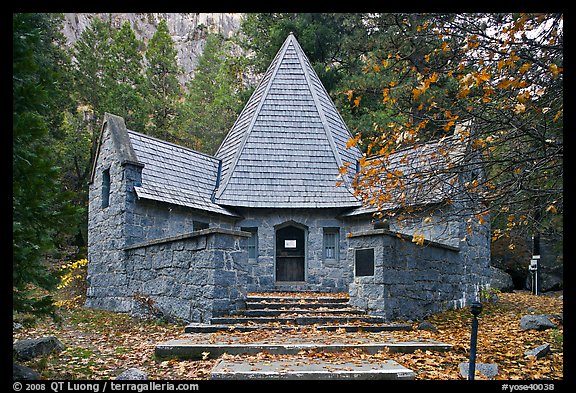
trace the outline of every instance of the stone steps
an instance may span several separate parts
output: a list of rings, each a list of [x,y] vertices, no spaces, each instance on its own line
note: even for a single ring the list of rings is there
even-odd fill
[[[264,302],[246,301],[246,309],[249,310],[268,309],[272,310],[279,309],[290,309],[296,307],[300,309],[348,309],[349,307],[348,302],[305,302],[291,303],[279,301],[275,302],[270,302],[262,301]]]
[[[282,316],[276,317],[272,316],[268,317],[264,316],[258,317],[216,317],[211,319],[211,324],[229,325],[246,324],[251,324],[264,325],[270,323],[289,324],[301,326],[302,325],[325,324],[347,324],[357,322],[361,322],[371,324],[385,324],[386,320],[382,317],[370,316],[344,315],[324,315],[306,316],[297,315],[293,316]]]
[[[416,350],[429,351],[451,351],[451,345],[431,340],[399,340],[397,336],[385,335],[385,331],[412,330],[411,324],[387,322],[383,317],[367,315],[365,311],[350,306],[347,297],[341,295],[319,294],[303,294],[248,295],[246,309],[233,315],[211,318],[210,324],[194,323],[185,327],[186,337],[157,344],[154,355],[158,359],[196,359],[217,358],[224,354],[249,356],[264,352],[273,355],[298,356],[298,360],[268,361],[220,360],[211,372],[211,379],[221,380],[256,379],[338,379],[414,379],[414,372],[391,360],[374,363],[364,362],[330,363],[313,356],[302,361],[301,356],[302,352],[341,352],[359,349],[370,354],[385,350],[393,352],[411,353]],[[371,332],[367,335],[346,335],[341,332]]]
[[[216,365],[211,373],[210,380],[414,380],[414,372],[391,360],[386,360],[376,364],[364,361],[335,364],[319,360],[305,362],[301,360],[265,361],[247,363],[228,360],[223,360]]]
[[[324,314],[329,314],[333,316],[340,315],[350,316],[353,315],[365,315],[367,311],[350,308],[329,309],[325,308],[287,308],[283,309],[253,309],[241,310],[235,314],[235,316],[244,317],[284,317],[291,316],[295,314],[297,315],[314,316],[315,313],[318,317]]]
[[[272,295],[268,296],[250,295],[247,296],[246,301],[247,305],[257,303],[272,303],[295,304],[309,303],[313,305],[329,303],[333,304],[344,303],[348,303],[349,299],[348,297],[338,296],[331,296],[328,294],[325,295],[317,296],[310,296],[302,295],[302,297],[295,297],[292,295]]]
[[[189,333],[213,332],[223,330],[249,331],[266,329],[281,330],[287,330],[301,326],[320,325],[318,330],[336,330],[341,328],[348,332],[363,330],[368,331],[411,330],[410,326],[406,324],[388,324],[383,317],[367,315],[366,311],[352,307],[348,303],[349,299],[347,295],[324,293],[302,292],[304,293],[294,293],[248,294],[246,301],[246,309],[237,311],[233,315],[212,317],[209,325],[193,324],[186,327],[184,332]]]
[[[293,340],[279,340],[275,343],[264,342],[266,341],[245,343],[239,342],[213,343],[200,342],[196,340],[176,339],[157,345],[155,349],[155,358],[160,359],[192,359],[217,358],[225,353],[232,355],[246,355],[264,352],[281,355],[295,355],[303,351],[332,352],[340,352],[353,349],[360,349],[370,354],[374,354],[386,349],[392,352],[411,353],[417,350],[446,351],[452,349],[451,345],[433,341],[384,341],[359,343],[333,342],[300,342]]]
[[[289,331],[300,330],[303,326],[295,325],[283,325],[275,323],[273,324],[249,324],[243,325],[239,324],[231,325],[219,324],[221,325],[209,324],[190,324],[185,327],[185,333],[211,333],[227,331],[228,332],[246,332],[266,330]],[[348,324],[324,325],[316,325],[312,327],[318,331],[335,331],[342,330],[346,332],[380,332],[406,330],[411,330],[411,325],[402,323],[382,324],[375,325],[373,324],[363,324],[359,323],[354,325]]]

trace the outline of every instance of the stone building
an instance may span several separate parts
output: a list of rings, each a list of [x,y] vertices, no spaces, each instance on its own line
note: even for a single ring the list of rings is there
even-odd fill
[[[208,322],[211,317],[226,314],[243,307],[247,291],[308,291],[349,292],[352,304],[389,319],[418,318],[451,307],[461,307],[477,297],[480,286],[488,282],[490,253],[488,225],[477,225],[464,241],[467,223],[447,209],[437,210],[424,226],[424,246],[410,242],[415,228],[422,228],[422,221],[403,223],[392,220],[374,225],[373,209],[363,205],[354,195],[351,183],[353,174],[339,174],[343,164],[355,169],[362,154],[358,149],[345,147],[351,136],[344,122],[294,36],[290,34],[215,155],[210,156],[127,129],[123,119],[106,113],[91,178],[89,204],[89,285],[86,306],[130,313],[136,306],[135,295],[151,297],[163,312],[188,321]],[[417,157],[434,148],[439,142],[396,153],[392,160],[398,167],[418,163]],[[435,205],[440,197],[434,192],[439,186],[430,176],[426,196],[414,197],[413,203]],[[449,138],[455,156],[465,150],[456,138]],[[470,174],[454,174],[459,181]]]

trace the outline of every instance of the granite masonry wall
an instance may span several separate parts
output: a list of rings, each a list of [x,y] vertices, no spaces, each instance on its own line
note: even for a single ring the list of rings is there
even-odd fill
[[[237,209],[244,218],[236,223],[236,230],[247,227],[258,228],[257,236],[258,252],[257,258],[248,261],[247,291],[303,290],[329,292],[347,292],[349,284],[353,277],[352,263],[347,254],[347,240],[346,236],[348,229],[342,219],[336,218],[341,211],[337,209]],[[277,282],[275,277],[276,245],[276,230],[289,225],[295,226],[305,230],[305,283],[291,283]],[[324,228],[338,228],[338,257],[334,259],[325,259],[323,254]]]
[[[407,319],[421,319],[436,312],[463,307],[478,298],[480,289],[487,286],[489,281],[490,241],[488,225],[472,224],[471,233],[462,241],[467,230],[461,220],[451,219],[448,213],[436,232],[454,235],[454,239],[446,238],[441,242],[427,239],[422,246],[413,243],[408,231],[401,232],[384,229],[362,229],[352,233],[349,239],[348,259],[354,261],[357,249],[374,249],[374,274],[367,276],[355,276],[349,288],[350,304],[367,310],[371,314],[383,316],[390,320]],[[431,228],[429,233],[435,233]]]
[[[207,321],[209,317],[237,308],[245,296],[245,278],[240,267],[242,258],[247,259],[239,241],[250,234],[230,230],[233,224],[232,219],[174,205],[138,199],[133,187],[141,184],[142,165],[128,159],[130,155],[122,151],[126,146],[120,146],[113,131],[114,123],[113,119],[106,124],[100,143],[99,153],[89,190],[88,253],[88,286],[86,306],[122,312],[133,312],[137,306],[134,297],[135,293],[147,296],[166,314],[188,321]],[[208,224],[209,228],[198,232],[195,227],[198,222]],[[103,205],[103,199],[108,199],[108,205]]]
[[[128,295],[125,285],[126,280],[125,231],[127,197],[127,191],[141,176],[141,166],[130,163],[122,163],[116,151],[110,129],[111,125],[107,124],[102,135],[99,155],[93,173],[93,178],[89,188],[88,252],[88,288],[86,306],[124,312],[130,311],[131,304],[125,300]],[[109,173],[109,193],[103,191],[105,180],[105,172]],[[103,206],[104,194],[108,194],[109,206]]]
[[[145,242],[126,247],[126,280],[124,284],[128,293],[141,294],[154,300],[156,306],[165,314],[187,321],[208,323],[211,317],[224,315],[245,307],[247,270],[245,264],[247,260],[246,251],[240,247],[240,239],[251,235],[244,232],[215,228],[210,228],[171,238]]]

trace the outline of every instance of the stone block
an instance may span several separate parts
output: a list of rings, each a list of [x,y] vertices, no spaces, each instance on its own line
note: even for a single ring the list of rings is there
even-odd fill
[[[214,299],[211,303],[212,313],[215,315],[227,315],[230,309],[231,305],[231,301],[228,299]]]
[[[237,240],[234,236],[222,234],[213,234],[209,236],[208,241],[209,247],[218,250],[228,250],[226,249],[232,250],[239,249]]]
[[[16,341],[13,345],[13,355],[19,360],[23,360],[25,361],[33,359],[40,356],[47,355],[53,352],[60,352],[66,348],[55,336],[48,336],[35,339],[25,339]]]
[[[186,250],[180,249],[182,250],[173,250],[172,255],[172,266],[178,268],[184,269],[188,269],[193,255],[192,251]]]
[[[546,356],[549,352],[550,354],[550,344],[544,344],[537,347],[527,351],[526,350],[524,354],[527,358],[529,356],[533,356],[537,358],[540,358]]]
[[[545,330],[551,328],[556,328],[557,326],[549,319],[547,315],[523,315],[520,321],[520,328],[523,330]]]
[[[498,365],[494,363],[475,363],[475,371],[479,372],[483,375],[488,378],[494,378],[498,373]],[[463,362],[459,364],[460,375],[465,378],[468,378],[469,368],[469,362]]]
[[[166,294],[165,293],[167,289],[166,278],[161,276],[158,276],[153,279],[144,283],[142,286],[142,292],[148,295],[155,296]]]
[[[214,272],[214,282],[216,286],[223,286],[225,287],[232,286],[236,285],[237,281],[236,271],[218,270],[216,269]]]
[[[136,368],[130,368],[123,372],[117,377],[114,379],[119,380],[148,380],[148,377],[147,373]]]
[[[13,372],[12,376],[14,381],[23,380],[41,380],[41,375],[37,372],[30,368],[26,366],[20,365],[16,363],[13,363]]]
[[[216,285],[218,286],[215,286],[212,292],[214,299],[226,299],[230,298],[230,287],[228,286],[222,286]]]

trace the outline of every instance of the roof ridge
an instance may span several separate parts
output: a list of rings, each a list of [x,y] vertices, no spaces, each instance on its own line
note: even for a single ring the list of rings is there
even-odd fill
[[[271,69],[271,74],[264,91],[261,96],[243,136],[239,146],[235,153],[231,163],[227,169],[227,173],[226,176],[220,184],[215,194],[215,198],[220,197],[228,185],[246,143],[251,133],[258,116],[268,94],[271,88],[274,77],[277,73],[280,67],[281,62],[280,61],[286,52],[290,42],[295,39],[293,35],[289,35],[276,55],[269,67],[269,69],[263,74],[266,75]],[[259,84],[245,106],[242,112],[247,108],[252,98],[258,89]],[[225,141],[231,133],[229,133],[219,148],[216,154],[218,154]],[[241,113],[236,120],[231,130],[233,129],[237,122],[241,117],[242,113]],[[260,83],[264,83],[265,78],[263,77]]]
[[[187,150],[187,151],[201,155],[211,159],[217,162],[221,161],[220,159],[214,156],[195,150],[191,148],[167,141],[139,132],[127,129],[128,134],[129,133],[134,134],[153,140],[160,143],[173,146],[182,149]]]
[[[339,170],[343,165],[343,161],[339,151],[334,140],[331,129],[326,118],[326,114],[318,96],[318,93],[308,69],[308,65],[312,68],[311,62],[309,62],[297,40],[293,40],[295,41],[296,54],[303,69],[304,75],[308,82],[308,87],[312,96],[317,110],[321,120],[322,126],[328,140],[331,150]],[[346,175],[342,177],[345,186],[352,194],[351,186]],[[324,89],[325,95],[331,100],[326,90]]]
[[[345,151],[345,141],[351,137],[350,132],[299,43],[293,34],[289,34],[261,79],[259,84],[217,152],[217,156],[222,159],[222,180],[214,201],[223,205],[257,207],[341,207],[361,204],[351,189],[351,178],[345,178],[340,188],[338,182],[342,177],[340,170],[344,162],[354,163],[360,154],[355,151]]]

